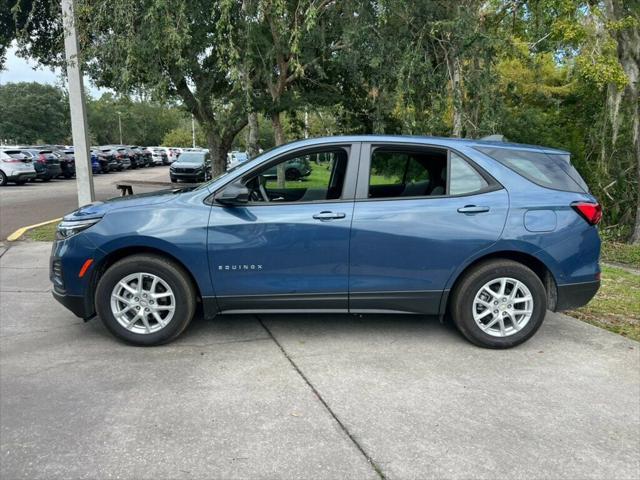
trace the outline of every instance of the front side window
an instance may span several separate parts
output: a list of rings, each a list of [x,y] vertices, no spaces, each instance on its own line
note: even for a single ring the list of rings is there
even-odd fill
[[[341,198],[347,169],[348,153],[344,148],[334,148],[329,150],[312,152],[292,157],[288,157],[250,177],[245,183],[250,192],[250,202],[302,202],[336,200]]]

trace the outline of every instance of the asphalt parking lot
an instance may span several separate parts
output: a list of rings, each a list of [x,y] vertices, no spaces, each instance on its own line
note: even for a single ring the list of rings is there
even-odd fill
[[[70,179],[56,179],[46,183],[39,181],[28,183],[22,186],[10,184],[0,188],[0,241],[5,239],[13,232],[21,227],[38,223],[63,216],[77,208],[77,186],[75,178]],[[115,186],[115,182],[125,182],[133,180],[160,181],[169,182],[169,166],[157,166],[155,167],[94,175],[94,181],[96,200],[103,200],[121,195]],[[145,187],[136,186],[133,193],[143,193],[159,189],[158,185]]]
[[[467,343],[456,331],[434,319],[409,316],[227,316],[211,321],[195,320],[185,334],[169,346],[150,348],[129,347],[114,340],[97,320],[84,324],[52,300],[47,277],[48,244],[17,242],[0,259],[0,478],[139,478],[160,479],[195,478],[331,478],[411,479],[416,478],[591,478],[632,479],[640,477],[640,353],[637,343],[560,314],[549,314],[540,332],[530,342],[509,351],[482,350]]]

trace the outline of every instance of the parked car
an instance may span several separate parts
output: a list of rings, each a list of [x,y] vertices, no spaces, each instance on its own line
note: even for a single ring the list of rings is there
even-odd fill
[[[233,151],[228,153],[227,164],[227,168],[234,168],[238,165],[245,162],[249,159],[247,152]]]
[[[96,154],[101,161],[105,159],[108,166],[110,172],[121,171],[125,168],[121,160],[115,155],[114,155],[110,149],[103,149],[99,147],[92,147],[92,151],[95,151]]]
[[[179,148],[169,147],[162,147],[164,148],[168,155],[169,163],[172,163],[178,159],[181,153],[180,149]]]
[[[107,145],[94,148],[103,152],[111,154],[117,161],[121,169],[128,169],[135,168],[137,166],[134,153],[129,151],[126,147],[112,146]]]
[[[47,182],[54,178],[58,177],[62,172],[59,159],[55,156],[51,150],[43,150],[31,148],[21,148],[21,152],[28,156],[32,160],[36,173],[36,178],[40,179],[45,182]]]
[[[64,145],[47,144],[43,145],[31,146],[30,149],[46,150],[50,150],[60,163],[61,173],[58,177],[63,177],[67,179],[72,178],[75,174],[75,160],[73,154],[69,155],[64,152],[68,149]]]
[[[93,174],[98,174],[103,173],[103,167],[99,160],[97,155],[94,151],[90,151],[92,170]]]
[[[309,176],[312,171],[309,162],[306,158],[295,158],[284,163],[284,169],[285,179],[291,181],[296,181]],[[265,178],[272,179],[277,178],[277,169],[275,165],[263,174]]]
[[[185,152],[170,166],[169,170],[171,183],[180,180],[191,182],[203,182],[209,180],[210,176],[211,162],[209,153],[205,152]]]
[[[121,154],[121,159],[125,165],[125,162],[123,156],[126,156],[129,160],[129,169],[135,169],[144,166],[144,160],[140,154],[127,146],[121,145],[106,145],[99,148],[111,148],[113,152],[113,150],[117,151],[120,156]]]
[[[147,152],[151,153],[154,165],[166,165],[170,164],[167,153],[165,149],[161,147],[147,147],[146,150]]]
[[[57,156],[60,163],[61,170],[61,174],[64,178],[69,179],[75,176],[75,157],[73,153],[69,154],[66,153],[65,150],[59,149],[57,150],[53,150],[53,154]]]
[[[146,151],[146,149],[142,147],[138,146],[131,146],[130,149],[135,152],[138,156],[139,160],[138,165],[140,166],[149,167],[154,166],[153,160],[150,152]]]
[[[18,185],[22,185],[28,181],[36,178],[36,172],[34,168],[32,160],[19,150],[15,149],[0,149],[0,186],[4,186],[8,183],[14,183]]]
[[[593,297],[600,285],[598,224],[603,211],[573,166],[568,151],[480,140],[371,135],[309,139],[278,147],[198,187],[161,192],[87,205],[64,217],[57,229],[58,238],[52,249],[51,276],[54,297],[84,320],[98,315],[115,336],[137,345],[155,345],[173,340],[188,326],[198,305],[207,319],[219,313],[313,312],[376,313],[409,313],[450,318],[468,340],[483,347],[508,348],[528,340],[542,324],[547,309],[556,311],[581,307]],[[286,182],[283,188],[263,175],[275,166],[313,155],[314,183]]]

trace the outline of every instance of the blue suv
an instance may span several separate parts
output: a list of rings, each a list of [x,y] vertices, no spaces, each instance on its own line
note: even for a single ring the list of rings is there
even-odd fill
[[[598,224],[602,209],[572,165],[568,152],[548,148],[488,141],[421,137],[347,136],[304,140],[278,147],[199,186],[120,198],[86,205],[63,218],[50,256],[54,297],[82,319],[99,316],[110,331],[120,339],[139,345],[155,345],[173,340],[184,331],[198,309],[208,319],[218,314],[306,312],[369,314],[406,313],[449,317],[468,340],[483,347],[508,348],[528,340],[542,324],[547,309],[557,311],[583,306],[593,297],[600,285]],[[312,170],[306,177],[292,181],[264,176],[280,163],[303,162]]]

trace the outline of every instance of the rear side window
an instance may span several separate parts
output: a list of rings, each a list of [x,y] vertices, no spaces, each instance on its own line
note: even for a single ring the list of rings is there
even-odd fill
[[[588,192],[588,187],[575,169],[570,163],[567,155],[511,149],[486,147],[474,147],[478,150],[508,167],[527,179],[541,186],[558,190],[577,192]]]
[[[488,187],[488,183],[477,171],[462,158],[452,151],[450,157],[450,176],[449,195],[456,195],[472,194]]]

